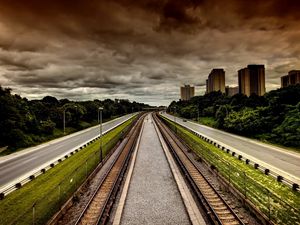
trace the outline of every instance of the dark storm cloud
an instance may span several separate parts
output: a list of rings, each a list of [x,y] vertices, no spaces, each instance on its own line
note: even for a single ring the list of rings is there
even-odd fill
[[[29,0],[25,1],[13,0],[0,0],[0,84],[12,87],[17,92],[23,93],[31,98],[35,98],[50,94],[59,97],[69,97],[75,99],[88,99],[108,97],[122,98],[167,104],[172,99],[178,98],[179,84],[190,83],[197,85],[197,90],[203,91],[208,73],[215,67],[223,67],[226,72],[226,83],[233,86],[237,84],[237,70],[251,63],[266,64],[267,89],[277,88],[280,82],[279,77],[292,69],[300,68],[299,26],[297,22],[300,18],[298,1],[288,0],[245,1],[235,0],[220,1],[214,0],[132,0],[90,1],[80,0],[69,1],[65,0]]]
[[[44,0],[46,1],[32,0],[23,1],[15,0],[1,0],[0,3],[2,15],[2,21],[16,25],[21,28],[18,33],[26,32],[25,28],[30,29],[37,29],[57,31],[69,36],[80,33],[84,36],[89,35],[97,37],[97,34],[105,34],[109,33],[118,36],[127,35],[135,32],[126,22],[134,20],[122,17],[131,14],[139,19],[148,20],[159,30],[163,30],[182,29],[195,26],[201,29],[211,26],[213,28],[223,28],[244,25],[248,25],[251,20],[256,20],[262,18],[272,18],[278,20],[268,24],[261,24],[257,29],[268,30],[267,26],[274,26],[276,23],[278,29],[284,29],[287,25],[287,20],[295,20],[300,18],[299,12],[300,8],[299,1],[295,0],[268,0],[264,1],[258,0],[247,1],[233,0],[222,1],[214,0],[138,0],[134,1],[130,0],[94,1],[77,0],[73,1],[61,0]],[[121,27],[112,27],[115,25],[124,25]]]

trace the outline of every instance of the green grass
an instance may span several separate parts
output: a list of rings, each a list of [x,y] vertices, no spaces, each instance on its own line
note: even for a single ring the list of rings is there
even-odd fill
[[[100,161],[99,146],[99,140],[98,140],[79,152],[59,164],[20,189],[10,194],[4,199],[0,201],[0,224],[6,225],[11,224],[33,224],[33,206],[35,203],[35,224],[45,224],[66,200],[72,196],[72,195],[79,186],[94,169]],[[129,127],[135,117],[134,117],[124,123],[103,136],[103,156],[105,156],[109,151],[118,141],[123,135],[123,131]]]
[[[242,135],[244,137],[265,143],[271,145],[284,149],[288,151],[292,151],[298,153],[300,152],[300,149],[296,147],[289,147],[267,140],[266,136],[268,136],[268,134],[259,134],[261,135],[256,135],[252,137],[250,136]],[[229,131],[217,128],[217,122],[214,117],[199,117],[199,119],[198,123],[214,128],[227,132],[229,132]],[[240,136],[242,134],[238,134],[231,132],[230,133]],[[197,118],[195,118],[196,123],[197,122]]]
[[[198,122],[201,124],[212,127],[216,127],[217,123],[214,117],[199,117],[199,121]],[[195,119],[197,120],[197,118]]]
[[[175,125],[176,127],[177,133],[197,154],[200,157],[216,167],[220,174],[234,186],[268,217],[278,224],[290,225],[300,224],[300,193],[292,190],[291,188],[277,181],[272,177],[266,175],[260,171],[255,169],[250,165],[248,165],[227,153],[204,141],[184,128],[163,117],[162,117],[166,123],[171,129],[175,130]]]

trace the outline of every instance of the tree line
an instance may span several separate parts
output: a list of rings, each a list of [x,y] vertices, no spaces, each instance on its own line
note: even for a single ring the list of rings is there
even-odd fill
[[[200,96],[196,96],[188,101],[173,101],[169,106],[167,111],[172,113],[176,112],[180,117],[197,120],[198,116],[200,121],[206,122],[216,128],[252,138],[257,138],[266,141],[290,147],[300,148],[300,84],[271,91],[262,96],[258,96],[254,94],[248,97],[242,94],[237,94],[231,97],[225,95],[220,92],[213,92]]]
[[[65,110],[65,115],[66,133],[70,133],[98,124],[99,107],[103,107],[102,116],[104,121],[126,114],[139,111],[150,106],[142,103],[130,102],[129,100],[119,99],[112,100],[108,99],[102,101],[98,100],[88,101],[71,101],[67,99],[63,99],[59,100],[51,96],[47,96],[40,100],[29,100],[18,95],[12,93],[10,88],[4,88],[0,86],[0,149],[6,149],[2,154],[6,154],[21,148],[29,147],[52,139],[63,135],[63,115]]]

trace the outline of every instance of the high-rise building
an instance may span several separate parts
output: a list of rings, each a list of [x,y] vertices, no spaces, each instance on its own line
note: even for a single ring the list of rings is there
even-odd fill
[[[238,71],[238,73],[239,93],[249,96],[252,94],[256,94],[259,96],[261,96],[265,94],[265,70],[264,65],[248,65],[247,68],[242,69]]]
[[[227,96],[232,96],[239,93],[239,87],[238,86],[232,87],[226,86],[225,88],[225,92]]]
[[[300,82],[300,70],[291,70],[293,71],[289,71],[288,75],[282,76],[281,79],[281,87],[286,87],[290,85],[292,85],[299,84]]]
[[[184,86],[180,88],[181,100],[185,101],[190,100],[190,98],[194,97],[195,93],[195,87],[193,87],[189,85],[184,85]]]
[[[239,93],[244,94],[248,96],[250,95],[250,76],[249,69],[247,68],[243,68],[245,69],[240,69],[238,72],[238,79]]]
[[[209,75],[207,80],[206,81],[206,93],[209,93],[213,91],[220,91],[223,93],[225,93],[225,73],[224,69],[213,69]]]

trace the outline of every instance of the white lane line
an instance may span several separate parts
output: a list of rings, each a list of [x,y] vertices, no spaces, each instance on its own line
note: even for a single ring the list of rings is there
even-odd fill
[[[69,135],[58,138],[36,146],[30,147],[20,151],[4,156],[0,157],[0,164],[3,162],[16,158],[29,153],[32,152],[40,150],[40,149],[59,142],[73,137],[81,134],[97,128],[100,125],[97,125],[92,127],[73,133]],[[116,121],[116,120],[120,120],[129,115],[124,115],[124,116],[116,118],[105,123],[103,123],[103,126],[105,126]],[[126,121],[133,117],[136,113],[132,114],[128,114],[131,115],[123,121]]]
[[[154,121],[154,126],[165,154],[171,170],[177,185],[185,206],[187,210],[190,220],[193,225],[206,225],[206,223],[202,216],[194,199],[180,172],[164,140],[157,126]]]
[[[215,142],[224,147],[231,150],[232,151],[236,152],[236,154],[240,154],[241,155],[245,158],[250,160],[253,162],[257,163],[262,166],[269,169],[282,176],[287,178],[293,182],[299,184],[300,182],[300,178],[296,176],[282,170],[270,164],[260,160],[253,156],[251,156],[226,144],[211,137],[204,135],[204,134],[189,127],[187,125],[176,122],[177,123],[196,133],[200,134],[205,137],[209,139],[214,142]],[[169,119],[171,118],[166,117]]]
[[[72,152],[81,147],[95,138],[100,135],[98,135],[93,138],[89,139],[88,141],[84,142],[65,152],[59,155],[55,158],[50,159],[50,160],[45,163],[18,177],[14,179],[8,183],[0,185],[0,193],[3,192],[14,185],[19,182],[40,171],[48,166],[52,163],[55,163],[60,159],[64,158],[65,155],[69,155]],[[124,121],[117,124],[107,130],[103,132],[103,135],[109,132],[117,127],[121,124],[124,123],[130,119],[132,117],[129,117]]]
[[[256,144],[269,149],[272,150],[295,157],[299,158],[300,160],[300,154],[296,152],[292,152],[291,150],[282,148],[265,143],[261,142],[257,140],[250,139],[245,137],[241,137],[241,136],[229,133],[221,130],[215,129],[205,125],[200,124],[190,120],[187,120],[187,123],[190,123],[204,129],[207,129],[212,131],[222,133],[220,134],[231,136],[231,137],[239,139],[243,141],[249,142],[253,144]],[[168,119],[174,120],[169,114],[166,114]],[[178,123],[182,125],[184,124],[180,121],[175,121]],[[175,117],[179,120],[184,118],[178,117]]]
[[[130,163],[129,171],[128,172],[125,182],[122,192],[119,202],[114,219],[113,224],[114,225],[119,225],[121,222],[122,215],[124,207],[128,192],[130,183],[132,176],[136,160],[137,154],[140,144],[142,134],[144,129],[144,125],[145,121],[143,121],[141,131],[138,138],[137,143],[135,147],[132,160]]]
[[[240,140],[248,142],[254,144],[256,144],[269,149],[275,151],[288,155],[295,157],[300,159],[300,154],[296,152],[292,152],[291,150],[285,149],[275,146],[264,143],[257,140],[250,139],[243,137],[241,137],[237,135],[232,134],[219,130],[214,129],[210,127],[205,126],[192,121],[188,121],[188,123],[190,123],[200,127],[205,127],[203,128],[208,129],[214,131],[219,132],[222,134],[230,136],[234,138],[240,139]]]

